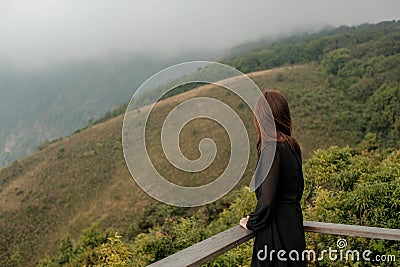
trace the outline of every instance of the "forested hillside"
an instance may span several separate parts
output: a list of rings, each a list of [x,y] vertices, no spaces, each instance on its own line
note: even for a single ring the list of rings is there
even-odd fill
[[[282,92],[289,99],[294,123],[294,134],[300,143],[306,163],[304,167],[307,184],[303,206],[307,218],[314,220],[398,228],[398,214],[391,211],[398,209],[399,190],[400,108],[399,64],[400,56],[400,22],[387,22],[374,25],[366,25],[355,28],[340,28],[328,33],[298,38],[290,38],[223,61],[247,73],[262,90],[274,88]],[[2,208],[0,216],[0,266],[33,266],[41,259],[41,266],[80,266],[84,263],[102,265],[107,260],[131,266],[139,266],[156,260],[238,223],[238,219],[254,207],[254,196],[241,188],[249,182],[256,162],[255,150],[253,145],[248,167],[238,189],[216,203],[197,209],[174,208],[159,204],[143,193],[131,179],[123,158],[121,141],[122,109],[107,114],[107,118],[94,125],[60,141],[42,146],[40,151],[0,170],[0,200]],[[153,153],[156,167],[172,180],[186,179],[193,183],[204,183],[218,176],[226,165],[229,146],[228,137],[222,128],[209,121],[197,120],[184,128],[181,135],[184,152],[190,158],[198,157],[198,142],[205,137],[213,138],[218,148],[217,158],[207,171],[216,176],[200,174],[189,175],[171,168],[162,151],[159,139],[160,128],[169,111],[184,100],[201,96],[214,97],[228,104],[239,114],[248,130],[251,141],[256,142],[256,134],[252,124],[252,114],[239,98],[225,89],[213,86],[203,86],[165,99],[158,104],[148,124],[152,146],[148,150]],[[240,249],[235,249],[211,263],[217,265],[247,264],[251,245],[245,243]],[[319,247],[335,241],[333,237],[309,236],[308,245]],[[387,252],[398,247],[392,243],[378,242],[374,247]],[[368,246],[375,243],[368,240],[353,240],[354,244]],[[176,93],[193,88],[177,88]],[[380,211],[372,216],[370,209]],[[342,148],[328,148],[335,145]],[[314,152],[320,148],[328,149]]]
[[[226,60],[226,63],[244,72],[249,72],[264,69],[273,68],[277,66],[313,62],[324,67],[327,74],[326,81],[332,95],[343,95],[342,100],[331,97],[331,104],[340,106],[345,105],[344,101],[350,104],[353,112],[332,118],[342,121],[347,121],[350,129],[357,128],[357,132],[362,135],[368,134],[369,140],[376,140],[376,145],[393,148],[399,148],[400,128],[400,21],[394,21],[390,22],[382,22],[375,25],[362,25],[358,27],[343,27],[309,36],[296,37],[269,45],[265,48],[261,48]]]

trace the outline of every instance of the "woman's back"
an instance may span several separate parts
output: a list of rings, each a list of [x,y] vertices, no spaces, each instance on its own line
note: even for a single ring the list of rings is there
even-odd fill
[[[254,110],[254,122],[258,135],[257,146],[259,158],[256,170],[254,174],[257,202],[255,209],[250,215],[240,220],[240,225],[255,232],[255,238],[253,250],[252,266],[305,266],[302,256],[305,249],[305,240],[302,213],[300,202],[304,186],[300,147],[296,140],[291,136],[292,128],[292,123],[289,106],[287,100],[279,91],[270,90],[263,93],[257,101]]]
[[[276,146],[276,153],[279,153],[281,160],[281,164],[279,172],[280,173],[277,188],[276,202],[295,202],[299,203],[301,199],[304,187],[304,182],[302,170],[301,160],[301,156],[297,153],[293,152],[287,144],[283,142],[278,142]]]
[[[275,154],[271,168],[267,176],[262,183],[256,190],[256,194],[258,201],[255,211],[251,213],[247,226],[250,229],[255,231],[255,240],[253,254],[252,266],[276,266],[278,262],[283,266],[305,266],[302,260],[302,253],[305,249],[305,239],[303,227],[303,220],[300,202],[304,186],[304,182],[300,155],[292,150],[289,145],[283,142],[277,142]],[[268,161],[272,160],[270,151],[272,146],[270,143],[263,149],[258,164],[262,169],[262,165],[268,165]],[[276,256],[276,252],[280,250],[285,251],[285,255],[286,261],[279,261]],[[273,249],[275,253],[270,261],[270,253]],[[256,171],[256,175],[262,173]]]

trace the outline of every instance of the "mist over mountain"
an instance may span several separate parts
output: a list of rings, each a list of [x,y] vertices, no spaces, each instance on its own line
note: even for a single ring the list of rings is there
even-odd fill
[[[181,54],[177,56],[159,56],[155,54],[146,54],[115,57],[65,64],[52,68],[33,70],[25,70],[8,68],[4,65],[0,67],[0,166],[6,165],[34,151],[41,143],[69,135],[79,129],[113,109],[128,101],[136,89],[150,76],[168,66],[189,60],[209,58],[215,56],[210,52],[192,52]]]
[[[0,4],[0,61],[20,67],[33,68],[48,66],[56,66],[66,62],[78,62],[83,59],[102,58],[106,55],[122,53],[148,53],[152,51],[165,55],[180,53],[186,49],[208,50],[225,49],[264,37],[279,36],[285,33],[295,33],[311,30],[317,30],[325,25],[339,26],[344,25],[356,25],[364,23],[375,23],[379,21],[397,19],[400,3],[396,0],[356,0],[352,1],[340,0],[322,1],[318,0],[298,1],[292,0],[270,1],[259,0],[239,1],[220,0],[188,1],[175,0],[167,1],[123,1],[95,0],[82,1],[76,0],[63,1],[39,0],[35,1],[23,0],[2,0]]]

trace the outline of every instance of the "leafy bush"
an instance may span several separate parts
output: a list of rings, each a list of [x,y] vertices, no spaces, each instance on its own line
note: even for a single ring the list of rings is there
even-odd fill
[[[400,189],[400,151],[394,152],[385,158],[375,154],[362,155],[356,154],[349,148],[340,148],[334,147],[327,150],[320,150],[304,165],[306,182],[308,193],[305,202],[305,218],[309,220],[358,225],[400,229],[400,213],[396,212],[400,207],[399,203]],[[375,254],[396,254],[400,247],[398,243],[391,241],[348,237],[344,237],[350,246],[345,249],[371,250]],[[320,251],[329,247],[336,248],[337,237],[330,235],[308,234],[310,248]],[[326,260],[317,264],[317,266],[342,266],[338,263]],[[380,266],[391,266],[389,262]],[[350,263],[350,266],[357,266],[357,263]],[[366,263],[362,266],[371,266]]]
[[[341,148],[333,147],[323,150],[319,150],[304,164],[305,188],[302,204],[305,219],[309,220],[358,225],[391,228],[400,229],[400,213],[396,212],[400,207],[400,151],[396,151],[385,157],[375,153],[365,154],[360,154],[348,147]],[[67,238],[62,242],[60,253],[58,257],[53,258],[47,256],[41,262],[41,266],[81,266],[85,264],[96,266],[145,266],[238,224],[238,220],[253,210],[256,203],[255,196],[245,187],[234,192],[230,206],[222,211],[217,218],[209,222],[205,218],[206,209],[201,209],[195,214],[188,218],[174,219],[166,219],[162,225],[157,225],[146,233],[141,233],[135,237],[133,241],[123,240],[116,234],[112,237],[109,232],[102,235],[95,226],[85,231],[78,243],[77,249],[73,250],[71,240]],[[252,241],[249,241],[208,262],[205,266],[249,266],[252,253]],[[392,241],[348,237],[344,237],[348,243],[348,249],[371,250],[375,254],[396,254],[400,249],[400,244]],[[312,233],[306,233],[307,243],[307,249],[313,249],[318,253],[329,247],[336,248],[337,236]],[[312,264],[316,266],[341,266],[342,262],[333,262],[325,259]],[[360,263],[349,261],[348,266],[359,266]],[[381,266],[390,266],[390,262],[381,264]],[[361,263],[365,266],[373,266],[366,263]]]

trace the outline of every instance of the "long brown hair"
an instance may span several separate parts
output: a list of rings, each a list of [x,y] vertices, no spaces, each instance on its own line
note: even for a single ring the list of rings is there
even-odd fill
[[[288,103],[285,97],[279,92],[275,90],[269,90],[263,93],[264,99],[259,99],[256,104],[255,109],[254,123],[258,133],[257,147],[258,153],[259,156],[265,144],[270,141],[284,142],[284,143],[288,144],[292,151],[301,154],[301,150],[297,141],[291,136],[292,130],[292,122]],[[269,106],[268,110],[262,106],[266,99]],[[272,113],[272,117],[266,113]],[[272,133],[274,127],[276,132]]]

